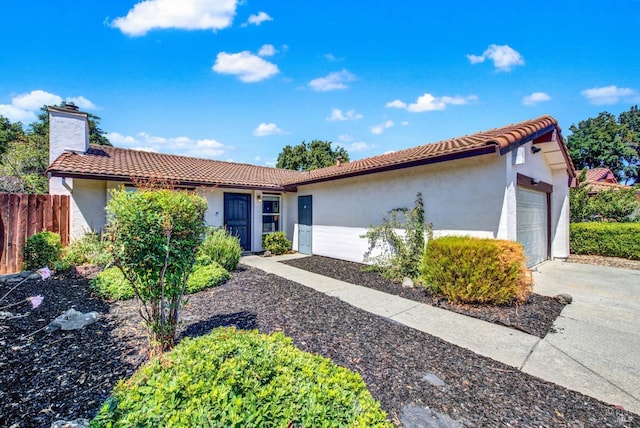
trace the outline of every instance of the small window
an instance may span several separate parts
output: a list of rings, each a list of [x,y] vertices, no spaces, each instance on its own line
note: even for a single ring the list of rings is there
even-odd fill
[[[280,196],[270,195],[262,195],[262,208],[263,224],[262,233],[265,234],[280,231],[281,228],[280,223],[280,218],[281,214],[280,209]]]

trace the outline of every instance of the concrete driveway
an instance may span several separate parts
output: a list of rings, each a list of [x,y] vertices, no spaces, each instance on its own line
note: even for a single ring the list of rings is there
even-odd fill
[[[609,402],[621,405],[628,410],[640,414],[640,271],[555,261],[541,264],[534,273],[534,293],[551,296],[565,292],[573,296],[573,303],[566,306],[555,324],[556,333],[551,333],[538,343],[522,367],[523,371],[591,396],[606,397]]]

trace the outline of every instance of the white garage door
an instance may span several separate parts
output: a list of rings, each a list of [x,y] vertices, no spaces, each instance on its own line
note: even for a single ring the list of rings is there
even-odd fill
[[[547,259],[548,237],[547,232],[548,228],[547,221],[547,194],[522,188],[518,188],[517,193],[517,241],[523,245],[528,267],[535,265]]]

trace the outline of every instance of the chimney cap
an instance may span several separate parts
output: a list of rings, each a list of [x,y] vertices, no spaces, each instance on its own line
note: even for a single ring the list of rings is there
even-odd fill
[[[336,159],[336,166],[341,166],[343,158],[341,157],[343,156],[337,156]]]
[[[79,111],[79,107],[76,105],[72,103],[66,103],[63,108],[74,111]]]

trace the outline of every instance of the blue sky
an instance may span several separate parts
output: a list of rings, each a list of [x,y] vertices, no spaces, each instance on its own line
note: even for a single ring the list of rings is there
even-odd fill
[[[342,146],[356,159],[476,132],[551,113],[568,136],[569,125],[606,111],[617,114],[640,102],[640,57],[637,40],[640,18],[640,0],[526,2],[482,1],[432,2],[423,0],[321,1],[150,0],[68,1],[23,0],[4,2],[0,8],[0,40],[4,40],[0,64],[0,114],[28,125],[42,105],[68,100],[101,117],[101,125],[115,146],[273,166],[282,147],[321,138]]]

